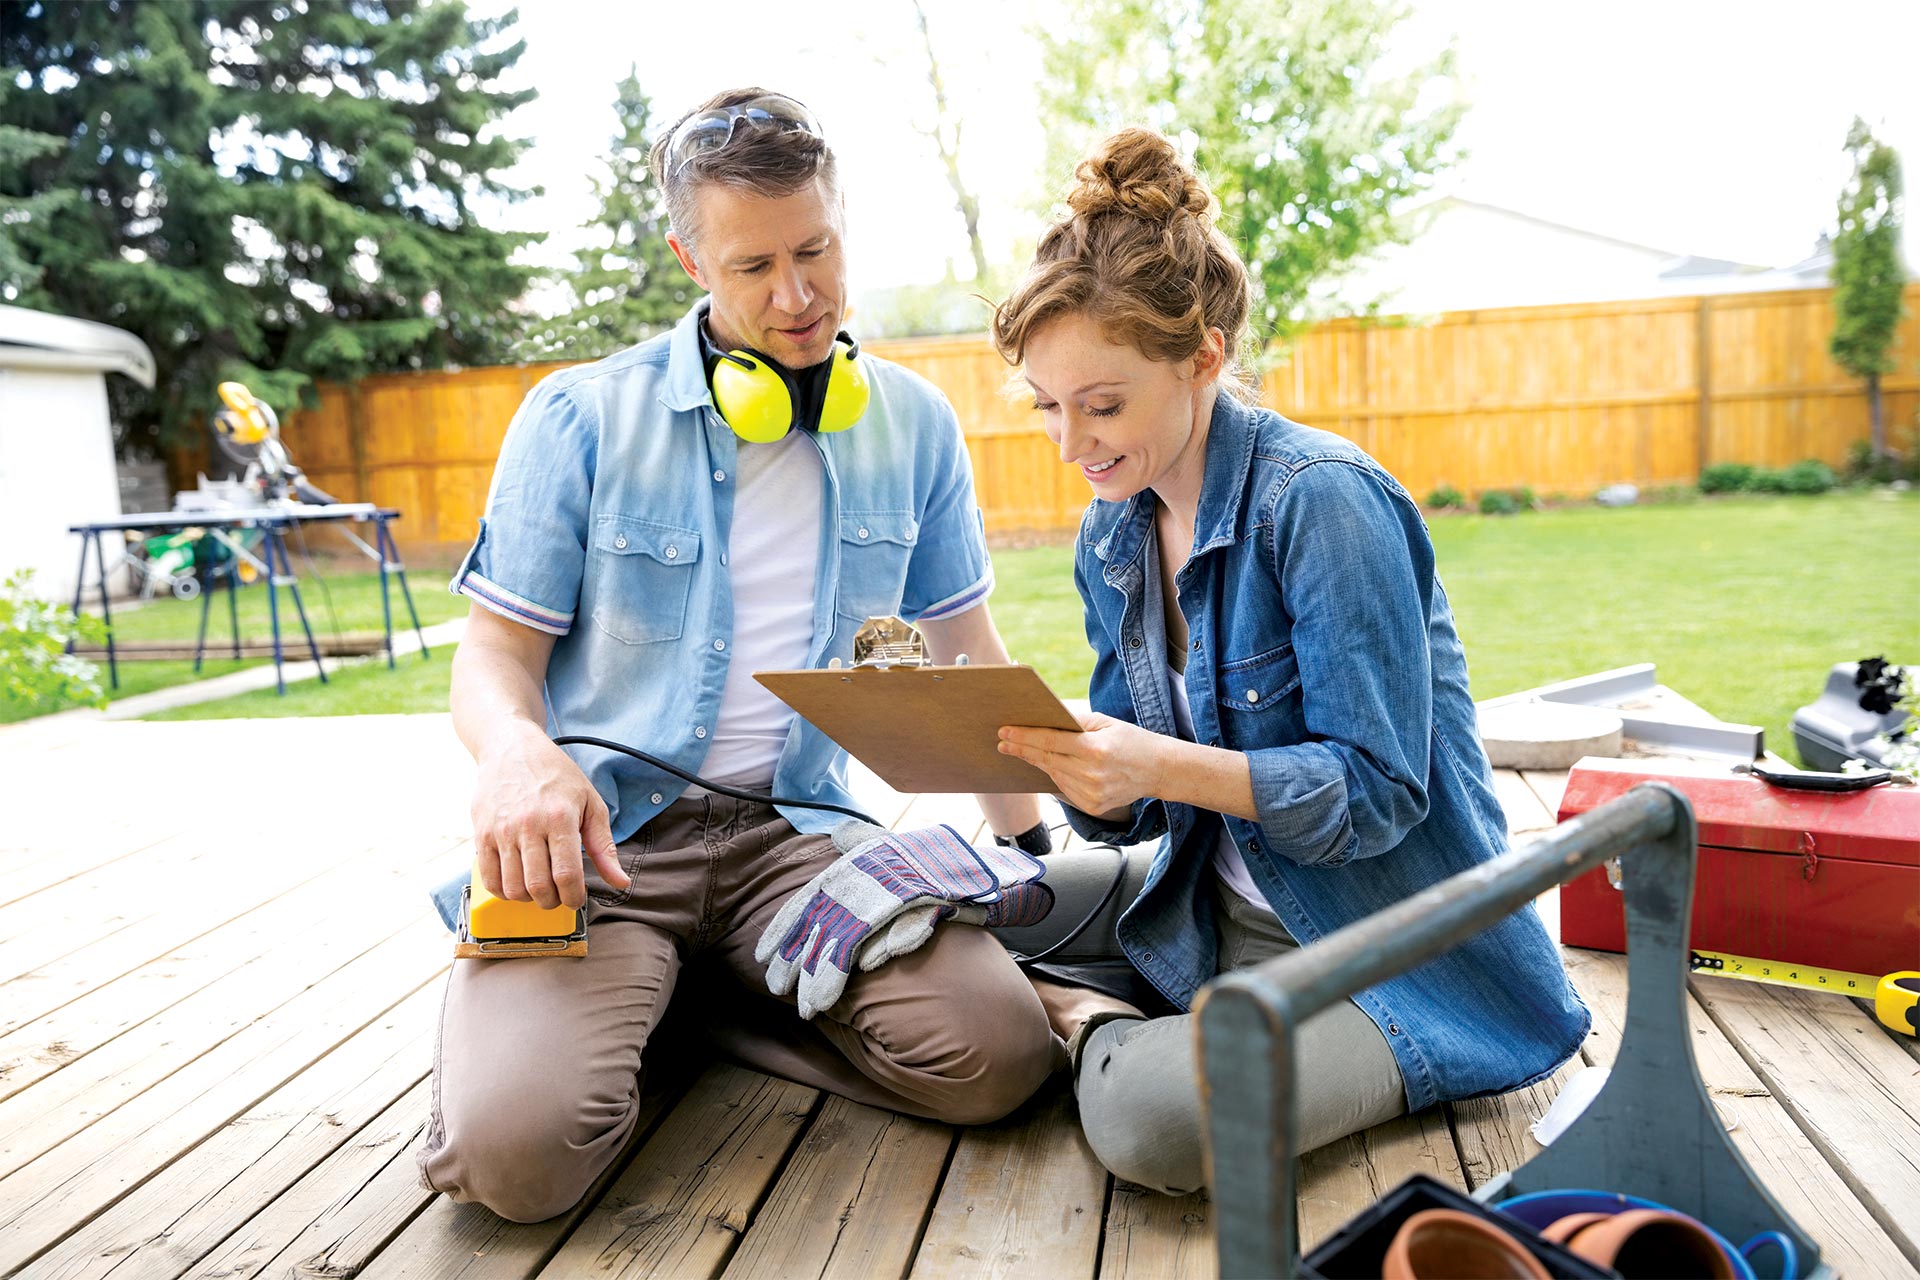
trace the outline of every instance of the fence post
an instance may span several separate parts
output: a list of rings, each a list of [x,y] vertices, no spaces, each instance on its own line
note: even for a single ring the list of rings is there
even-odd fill
[[[372,502],[365,438],[365,417],[359,382],[357,378],[344,385],[347,407],[347,424],[350,453],[355,483],[355,501]]]
[[[1697,421],[1697,459],[1696,482],[1710,463],[1713,404],[1711,380],[1711,295],[1702,295],[1697,299],[1696,316],[1696,394],[1698,398]]]

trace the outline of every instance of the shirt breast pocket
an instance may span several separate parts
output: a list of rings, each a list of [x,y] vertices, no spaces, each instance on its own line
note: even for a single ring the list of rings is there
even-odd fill
[[[895,615],[900,608],[908,567],[919,530],[911,513],[895,511],[843,512],[839,528],[841,561],[835,611],[857,623],[871,617]]]
[[[1255,747],[1277,745],[1296,740],[1304,731],[1303,699],[1297,657],[1290,642],[1248,658],[1224,662],[1218,670],[1218,700],[1228,732],[1236,747]]]
[[[642,644],[676,640],[683,634],[701,541],[698,531],[617,515],[603,515],[596,518],[591,549],[592,620],[602,632],[626,644]]]

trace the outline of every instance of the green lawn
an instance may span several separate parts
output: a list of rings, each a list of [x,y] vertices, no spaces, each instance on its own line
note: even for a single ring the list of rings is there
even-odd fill
[[[301,596],[316,636],[357,632],[378,633],[382,627],[378,572],[342,572],[322,561],[318,577],[305,564],[299,565]],[[121,698],[268,663],[269,659],[233,660],[224,656],[231,631],[225,590],[212,593],[206,660],[197,676],[190,660],[119,661],[120,689],[108,691],[111,698]],[[141,605],[113,608],[114,631],[117,640],[180,640],[190,645],[198,630],[201,602],[161,598]],[[446,575],[437,569],[409,575],[409,584],[423,626],[465,615],[467,602],[444,591]],[[236,599],[242,641],[270,641],[269,603],[264,585],[243,587]],[[305,658],[305,640],[288,591],[278,592],[283,643],[289,659]],[[0,723],[14,722],[45,710],[26,706],[0,695]],[[390,585],[397,636],[411,624],[397,583]],[[102,688],[108,683],[104,657],[99,662]],[[225,714],[288,714],[247,710]],[[307,712],[325,715],[324,704]],[[268,690],[267,700],[280,701]]]
[[[1920,664],[1920,493],[1841,492],[1818,498],[1741,497],[1613,510],[1579,507],[1507,517],[1439,516],[1431,521],[1441,571],[1468,651],[1474,696],[1483,698],[1629,663],[1655,661],[1661,680],[1727,720],[1761,724],[1773,749],[1793,758],[1788,719],[1818,693],[1830,664],[1873,654]],[[1069,546],[997,551],[994,615],[1016,658],[1034,664],[1064,696],[1084,696],[1091,665],[1072,582]],[[166,718],[444,710],[448,653],[440,650],[431,660],[403,659],[398,673],[377,664],[341,673],[330,688],[306,683],[280,699],[270,691],[166,713]],[[463,603],[431,589],[416,596],[442,617],[459,612]],[[348,609],[336,584],[336,605],[345,621]]]
[[[1920,665],[1920,493],[1844,491],[1817,498],[1739,497],[1619,509],[1579,507],[1505,517],[1435,516],[1431,522],[1439,567],[1467,650],[1474,697],[1484,698],[1636,662],[1654,661],[1660,680],[1726,720],[1763,726],[1771,749],[1796,759],[1788,726],[1793,711],[1816,697],[1832,664],[1874,654]],[[1066,547],[996,553],[995,616],[1014,653],[1042,670],[1057,691],[1084,695],[1090,672]]]

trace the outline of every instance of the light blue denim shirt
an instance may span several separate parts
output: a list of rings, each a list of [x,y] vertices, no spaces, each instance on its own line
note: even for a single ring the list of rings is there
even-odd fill
[[[716,720],[732,649],[734,614],[727,555],[734,510],[737,450],[744,445],[714,411],[697,338],[704,300],[669,333],[604,360],[554,373],[533,388],[507,431],[477,539],[449,586],[499,614],[557,636],[545,681],[550,732],[611,738],[698,773]],[[823,511],[810,668],[850,660],[853,633],[867,616],[895,614],[911,621],[952,616],[976,605],[991,591],[992,578],[964,440],[951,405],[930,383],[900,366],[863,353],[871,386],[870,407],[844,432],[808,435],[824,460]],[[687,787],[670,774],[600,748],[567,747],[609,807],[614,839],[625,840]],[[852,806],[843,751],[797,715],[775,769],[774,795]],[[843,818],[817,809],[781,809],[799,831],[824,832]]]
[[[1303,946],[1507,850],[1506,826],[1477,730],[1464,659],[1421,514],[1399,485],[1356,445],[1221,395],[1212,415],[1192,557],[1174,579],[1190,636],[1184,677],[1197,741],[1246,753],[1258,817],[1254,822],[1155,799],[1138,801],[1125,829],[1068,810],[1076,830],[1092,838],[1131,843],[1162,837],[1140,897],[1121,916],[1120,944],[1145,977],[1183,1009],[1217,970],[1209,875],[1222,820],[1280,922]],[[1591,1021],[1531,905],[1452,951],[1355,997],[1385,1035],[1403,1074],[1409,1108],[1512,1089],[1544,1076],[1578,1049]],[[1165,677],[1167,654],[1151,493],[1118,504],[1095,500],[1082,522],[1074,567],[1096,660],[1090,700],[1095,710],[1169,736],[1177,733]]]

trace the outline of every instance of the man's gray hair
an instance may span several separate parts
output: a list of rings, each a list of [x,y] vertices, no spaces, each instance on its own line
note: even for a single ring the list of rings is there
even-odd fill
[[[722,92],[693,108],[657,136],[650,152],[650,171],[663,193],[672,230],[691,252],[696,241],[695,195],[700,185],[715,184],[770,197],[791,195],[818,179],[824,181],[830,194],[838,191],[835,156],[822,138],[804,131],[745,118],[735,121],[733,135],[726,146],[699,154],[673,172],[669,172],[671,142],[683,123],[697,114],[740,104],[770,93],[756,86]]]

